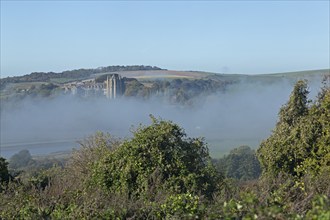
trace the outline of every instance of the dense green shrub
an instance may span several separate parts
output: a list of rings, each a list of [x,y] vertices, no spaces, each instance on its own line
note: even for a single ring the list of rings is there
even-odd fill
[[[10,178],[10,176],[8,170],[8,162],[6,162],[5,158],[0,157],[0,192],[1,190],[1,185],[5,183],[9,183],[8,182]]]
[[[258,156],[262,166],[264,175],[271,176],[276,176],[282,171],[298,178],[304,175],[309,174],[316,176],[323,172],[330,172],[330,87],[325,85],[317,100],[310,106],[307,104],[311,102],[307,98],[307,85],[305,81],[299,81],[295,86],[293,91],[287,104],[281,108],[279,115],[279,120],[271,136],[263,142],[258,150]]]
[[[29,165],[30,164],[34,163],[34,160],[33,160],[31,155],[29,151],[27,150],[22,150],[12,156],[9,161],[9,168],[12,169],[21,169]]]
[[[241,146],[232,150],[231,150],[229,154],[220,159],[214,161],[215,164],[219,172],[221,172],[228,178],[234,178],[240,180],[251,180],[256,179],[260,176],[261,172],[260,164],[258,160],[254,150],[253,150],[248,146]]]
[[[158,120],[152,117],[152,124],[149,126],[141,126],[133,133],[134,137],[130,140],[124,141],[120,147],[113,151],[109,152],[96,162],[93,171],[93,183],[103,187],[113,193],[126,193],[132,196],[152,196],[156,190],[165,190],[175,193],[188,193],[201,194],[210,197],[217,189],[217,185],[220,180],[216,173],[215,169],[211,163],[207,148],[203,140],[198,138],[187,138],[183,130],[177,125],[168,121]]]

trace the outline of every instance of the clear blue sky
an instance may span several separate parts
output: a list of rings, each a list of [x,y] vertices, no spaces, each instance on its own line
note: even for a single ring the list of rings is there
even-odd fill
[[[60,71],[78,68],[92,68],[111,65],[153,65],[168,69],[183,70],[198,70],[231,73],[264,73],[329,68],[329,1],[248,1],[172,2],[157,1],[151,2],[89,1],[44,1],[1,1],[1,77],[27,74],[34,71]]]

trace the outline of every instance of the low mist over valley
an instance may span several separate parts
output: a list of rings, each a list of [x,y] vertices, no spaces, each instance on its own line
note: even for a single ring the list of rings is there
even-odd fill
[[[42,155],[62,151],[69,151],[80,146],[76,143],[98,131],[108,132],[112,135],[122,138],[131,137],[130,130],[141,123],[146,124],[150,123],[149,115],[172,121],[182,126],[190,137],[205,137],[210,149],[211,156],[216,158],[228,153],[232,148],[244,145],[254,148],[258,147],[261,141],[270,135],[271,131],[275,126],[279,109],[287,100],[295,82],[300,79],[308,79],[310,98],[314,98],[318,93],[323,75],[328,74],[330,70],[323,70],[262,75],[220,74],[190,71],[169,71],[157,67],[141,66],[115,66],[86,70],[82,69],[57,73],[34,73],[20,77],[10,77],[1,79],[1,155],[8,158],[22,149],[28,149],[32,155]],[[105,80],[115,74],[122,79],[122,86],[115,97],[106,94],[107,86]]]

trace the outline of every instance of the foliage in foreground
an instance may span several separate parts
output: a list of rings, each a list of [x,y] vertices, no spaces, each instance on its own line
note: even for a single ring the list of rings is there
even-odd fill
[[[208,149],[202,139],[196,138],[185,138],[186,134],[179,126],[171,122],[165,121],[160,121],[152,117],[152,124],[149,126],[140,126],[137,130],[133,132],[133,139],[124,141],[119,148],[109,152],[93,165],[93,174],[92,181],[106,190],[115,193],[123,193],[127,194],[131,197],[138,197],[140,196],[151,197],[158,191],[167,191],[175,194],[186,193],[200,194],[209,197],[217,190],[217,185],[220,181],[212,164],[209,156]]]
[[[306,81],[299,81],[295,86],[293,91],[287,104],[282,107],[279,114],[279,120],[271,136],[262,143],[258,151],[259,159],[263,169],[263,174],[269,176],[277,175],[282,172],[287,173],[298,179],[305,175],[310,175],[316,178],[319,175],[329,174],[330,170],[330,84],[325,84],[317,99],[312,105],[308,105],[311,101],[307,99],[308,91]]]

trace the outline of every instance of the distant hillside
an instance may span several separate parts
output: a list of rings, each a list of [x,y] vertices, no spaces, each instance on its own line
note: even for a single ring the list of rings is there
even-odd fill
[[[330,73],[330,69],[322,69],[318,70],[311,70],[305,71],[287,72],[281,73],[265,74],[253,75],[252,78],[257,80],[270,81],[276,81],[286,79],[284,80],[294,81],[294,82],[301,79],[308,79],[306,80],[318,79],[322,78],[325,75],[329,75]]]
[[[241,74],[211,74],[207,76],[207,78],[215,80],[227,80],[237,82],[243,82],[248,83],[255,82],[270,83],[274,83],[283,80],[287,80],[295,82],[296,81],[300,79],[310,79],[321,78],[325,75],[329,75],[330,73],[330,69],[322,69],[318,70],[299,71],[293,72],[276,73],[268,74],[257,74],[253,75]]]
[[[50,83],[61,84],[69,82],[91,78],[95,78],[106,74],[117,73],[124,77],[137,79],[140,81],[147,81],[161,79],[175,79],[179,78],[192,79],[207,79],[219,81],[237,81],[235,82],[244,81],[255,81],[272,82],[281,79],[288,79],[293,80],[311,78],[319,77],[323,75],[330,74],[330,70],[326,69],[302,71],[278,73],[249,75],[245,74],[225,74],[196,71],[179,71],[162,69],[155,66],[134,65],[132,66],[111,66],[92,69],[80,69],[64,71],[59,73],[51,72],[35,72],[22,76],[17,76],[4,78],[0,78],[0,88],[2,89],[6,85],[10,83],[44,82]]]
[[[118,74],[125,78],[125,83],[124,96],[146,99],[150,97],[156,97],[160,99],[165,99],[172,103],[190,104],[195,100],[206,95],[218,92],[224,93],[239,90],[243,84],[252,84],[257,83],[265,86],[277,83],[288,82],[292,84],[301,79],[305,79],[320,82],[323,76],[329,74],[329,69],[294,72],[252,75],[236,74],[224,74],[196,71],[179,71],[162,69],[158,67],[146,66],[111,66],[94,69],[82,69],[67,71],[56,73],[51,72],[47,73],[41,72],[32,73],[27,75],[0,79],[1,84],[0,97],[1,101],[21,100],[27,97],[37,98],[40,97],[54,97],[67,92],[67,83],[77,85],[81,84],[84,81],[94,81],[98,83],[103,83],[106,76],[110,74]],[[84,97],[90,97],[89,88],[83,88],[80,94]],[[97,94],[102,93],[102,91],[98,91]]]
[[[84,79],[89,78],[93,75],[103,73],[121,71],[130,71],[153,70],[162,70],[161,68],[153,66],[134,65],[132,66],[114,66],[102,67],[94,69],[81,69],[59,72],[61,73],[49,72],[35,72],[22,76],[9,77],[0,79],[0,87],[3,88],[6,84],[11,83],[15,83],[38,82],[46,82],[63,83],[76,80],[80,80]]]
[[[176,79],[180,78],[191,79],[200,79],[214,74],[216,73],[209,73],[197,71],[185,71],[165,70],[140,70],[136,71],[117,71],[117,73],[124,77],[137,79],[141,81],[147,80],[168,79]],[[99,76],[108,73],[102,73],[100,74],[95,74],[95,76]]]
[[[279,73],[265,74],[261,74],[261,76],[266,76],[283,77],[288,77],[286,78],[294,77],[292,78],[301,77],[311,77],[318,76],[324,74],[330,74],[330,69],[322,69],[318,70],[307,70],[303,71],[287,72]]]
[[[151,81],[163,79],[169,80],[180,79],[186,79],[195,80],[199,79],[219,81],[242,82],[253,82],[270,83],[274,83],[283,80],[287,80],[295,82],[300,79],[305,79],[320,78],[325,75],[330,74],[330,69],[322,69],[320,70],[314,70],[291,72],[279,73],[250,75],[244,74],[224,74],[207,72],[197,71],[186,71],[164,70],[149,70],[127,71],[117,71],[117,73],[124,77],[130,78],[134,78],[142,82],[145,81]],[[92,76],[96,77],[109,73],[99,73]]]

